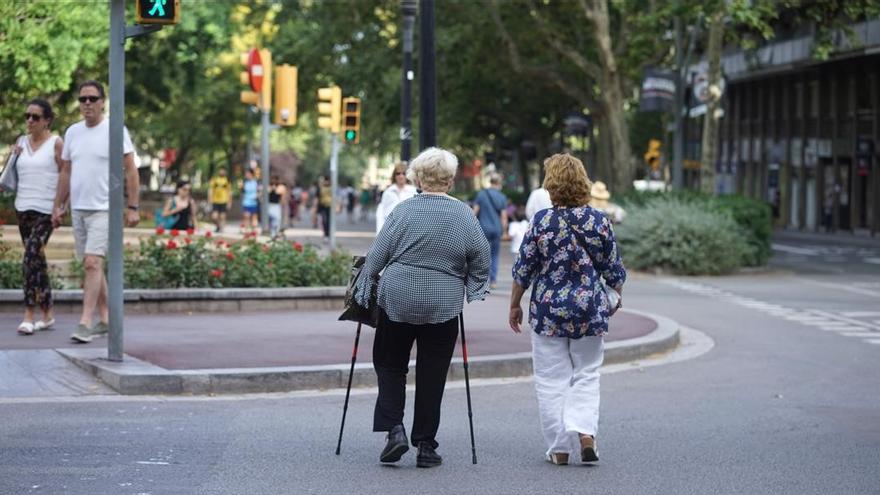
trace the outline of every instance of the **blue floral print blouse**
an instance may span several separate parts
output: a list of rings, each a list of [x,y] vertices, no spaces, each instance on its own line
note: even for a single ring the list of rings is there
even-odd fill
[[[512,271],[514,280],[525,289],[534,284],[529,307],[529,322],[534,331],[540,335],[573,338],[604,335],[608,331],[609,305],[602,279],[612,288],[619,289],[625,282],[626,272],[620,257],[610,221],[604,214],[588,206],[567,208],[555,207],[538,212],[533,219],[523,241]]]

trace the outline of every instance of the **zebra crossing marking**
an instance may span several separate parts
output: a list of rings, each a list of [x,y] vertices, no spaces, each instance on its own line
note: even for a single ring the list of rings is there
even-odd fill
[[[824,331],[833,332],[843,336],[859,338],[866,342],[880,345],[880,320],[868,322],[853,318],[880,315],[880,312],[860,311],[843,312],[838,314],[820,310],[801,310],[742,296],[714,287],[699,283],[681,281],[676,279],[666,279],[661,282],[686,291],[718,299],[797,323]]]

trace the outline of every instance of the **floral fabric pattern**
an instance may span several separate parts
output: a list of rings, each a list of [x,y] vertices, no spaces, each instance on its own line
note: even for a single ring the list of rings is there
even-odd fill
[[[39,306],[45,310],[53,307],[52,293],[45,253],[45,247],[53,231],[51,215],[46,214],[31,210],[22,212],[17,210],[19,229],[24,248],[22,265],[24,284],[24,293],[25,305],[29,307]]]
[[[604,335],[608,331],[609,305],[603,282],[614,289],[620,289],[625,282],[626,274],[609,219],[602,213],[588,206],[569,208],[556,207],[540,211],[535,215],[525,236],[512,270],[514,280],[525,289],[534,284],[529,307],[529,322],[533,330],[540,335],[573,338]]]

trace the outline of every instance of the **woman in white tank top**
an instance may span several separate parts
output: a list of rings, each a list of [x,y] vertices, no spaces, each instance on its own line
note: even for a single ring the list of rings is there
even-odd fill
[[[28,103],[24,117],[27,124],[27,135],[20,138],[13,149],[18,155],[17,166],[18,178],[15,205],[19,228],[24,248],[23,262],[25,307],[25,314],[17,330],[21,335],[32,335],[34,331],[51,329],[54,323],[52,295],[44,249],[52,232],[52,214],[60,167],[60,157],[63,144],[61,138],[52,134],[49,128],[54,118],[52,107],[46,100],[34,99]],[[39,305],[42,311],[42,319],[34,323],[34,308]]]

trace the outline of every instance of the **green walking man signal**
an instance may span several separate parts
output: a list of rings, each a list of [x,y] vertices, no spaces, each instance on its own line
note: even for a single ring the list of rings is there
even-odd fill
[[[136,20],[137,24],[156,24],[160,25],[175,24],[179,23],[180,7],[180,0],[136,0]]]

